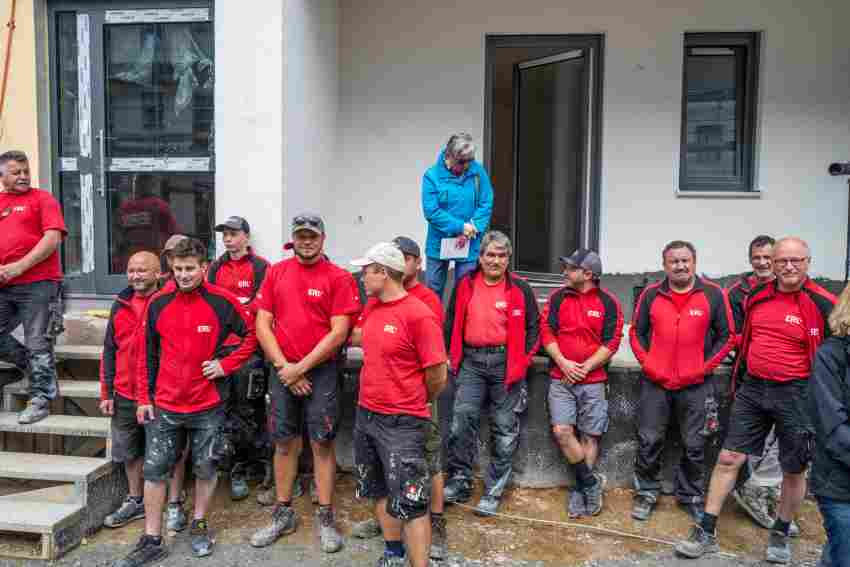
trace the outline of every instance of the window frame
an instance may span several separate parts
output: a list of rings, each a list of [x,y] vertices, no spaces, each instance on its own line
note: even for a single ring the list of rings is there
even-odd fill
[[[761,32],[698,32],[684,34],[683,49],[681,120],[679,150],[678,192],[680,196],[758,196],[759,191],[756,185],[756,155],[758,120],[758,84],[760,60]],[[687,171],[688,133],[687,107],[688,99],[688,59],[692,48],[746,48],[746,59],[736,86],[736,139],[738,143],[736,159],[740,166],[740,175],[727,177],[703,177],[689,176]]]

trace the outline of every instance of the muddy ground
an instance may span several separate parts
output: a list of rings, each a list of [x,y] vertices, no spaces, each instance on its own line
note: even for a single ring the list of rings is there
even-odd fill
[[[758,563],[763,556],[768,532],[754,524],[730,500],[721,518],[718,527],[722,549],[733,556],[715,557],[699,562],[685,562],[674,559],[667,544],[646,542],[620,535],[609,535],[554,523],[570,522],[564,511],[565,489],[513,489],[508,492],[501,512],[512,517],[480,518],[458,505],[446,508],[452,555],[444,566],[493,565],[509,567],[586,565],[590,567],[617,567],[631,565],[651,565],[705,567]],[[269,512],[255,503],[254,496],[240,502],[230,501],[227,483],[221,482],[209,524],[216,530],[217,551],[210,559],[196,560],[190,556],[187,535],[179,534],[170,541],[171,556],[160,564],[166,566],[191,565],[251,567],[270,563],[280,566],[365,566],[374,564],[382,549],[380,540],[363,541],[347,537],[345,550],[334,556],[323,555],[318,549],[313,528],[312,507],[308,497],[299,498],[295,504],[301,516],[300,530],[269,548],[256,551],[246,543],[250,535],[268,520]],[[641,535],[658,540],[673,542],[686,536],[690,526],[688,516],[676,506],[671,497],[663,497],[652,518],[643,524],[630,518],[631,492],[622,488],[607,491],[604,512],[596,518],[580,520],[574,523]],[[143,521],[115,530],[102,530],[56,564],[65,567],[105,565],[127,553],[142,533]],[[807,501],[798,520],[803,536],[795,542],[796,565],[814,566],[824,539],[819,513],[813,502]],[[349,534],[351,523],[366,518],[371,514],[364,505],[353,498],[354,484],[350,475],[342,475],[337,496],[338,521],[344,534]],[[0,545],[13,545],[19,549],[30,544],[17,538],[2,537]],[[28,562],[0,560],[0,565],[21,565]],[[526,518],[534,519],[552,523],[530,522]]]

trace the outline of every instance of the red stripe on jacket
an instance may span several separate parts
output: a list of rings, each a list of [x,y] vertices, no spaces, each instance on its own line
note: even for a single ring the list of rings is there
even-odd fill
[[[680,311],[674,306],[668,279],[646,287],[638,301],[630,330],[630,344],[644,374],[652,381],[669,390],[677,390],[704,382],[706,376],[711,374],[734,346],[732,315],[726,297],[718,285],[698,277],[693,288],[688,294],[686,303]]]
[[[528,369],[539,346],[540,337],[539,326],[539,312],[536,299],[528,283],[520,277],[508,272],[506,290],[508,305],[508,326],[506,350],[507,364],[505,380],[506,387],[525,379]],[[453,372],[458,372],[463,359],[463,346],[464,328],[467,310],[473,293],[473,278],[483,277],[479,268],[461,278],[453,290],[446,316],[444,329],[449,352],[450,365]]]

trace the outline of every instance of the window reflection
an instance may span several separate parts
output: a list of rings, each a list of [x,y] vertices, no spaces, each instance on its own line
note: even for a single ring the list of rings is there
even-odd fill
[[[75,172],[61,173],[59,179],[60,183],[61,205],[68,233],[62,244],[62,254],[65,274],[81,274],[82,264],[81,191],[79,174]]]
[[[110,253],[110,273],[124,273],[129,257],[136,252],[146,250],[159,254],[168,238],[173,234],[180,233],[198,238],[207,245],[213,244],[213,175],[208,173],[199,174],[187,173],[136,173],[109,174]]]
[[[76,14],[72,12],[65,12],[56,15],[57,35],[57,88],[58,110],[60,134],[59,139],[60,146],[59,155],[69,156],[79,153],[78,88],[78,68],[77,31]]]

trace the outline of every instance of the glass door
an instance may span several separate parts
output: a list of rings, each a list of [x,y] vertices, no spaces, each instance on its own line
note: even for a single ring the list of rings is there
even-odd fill
[[[159,254],[167,238],[176,232],[196,237],[214,248],[214,60],[213,27],[208,3],[181,9],[158,7],[158,3],[125,6],[118,2],[88,3],[60,2],[51,5],[51,17],[55,23],[55,49],[57,97],[58,182],[70,235],[62,251],[71,289],[110,295],[127,284],[124,274],[128,258],[137,251],[146,250]]]

